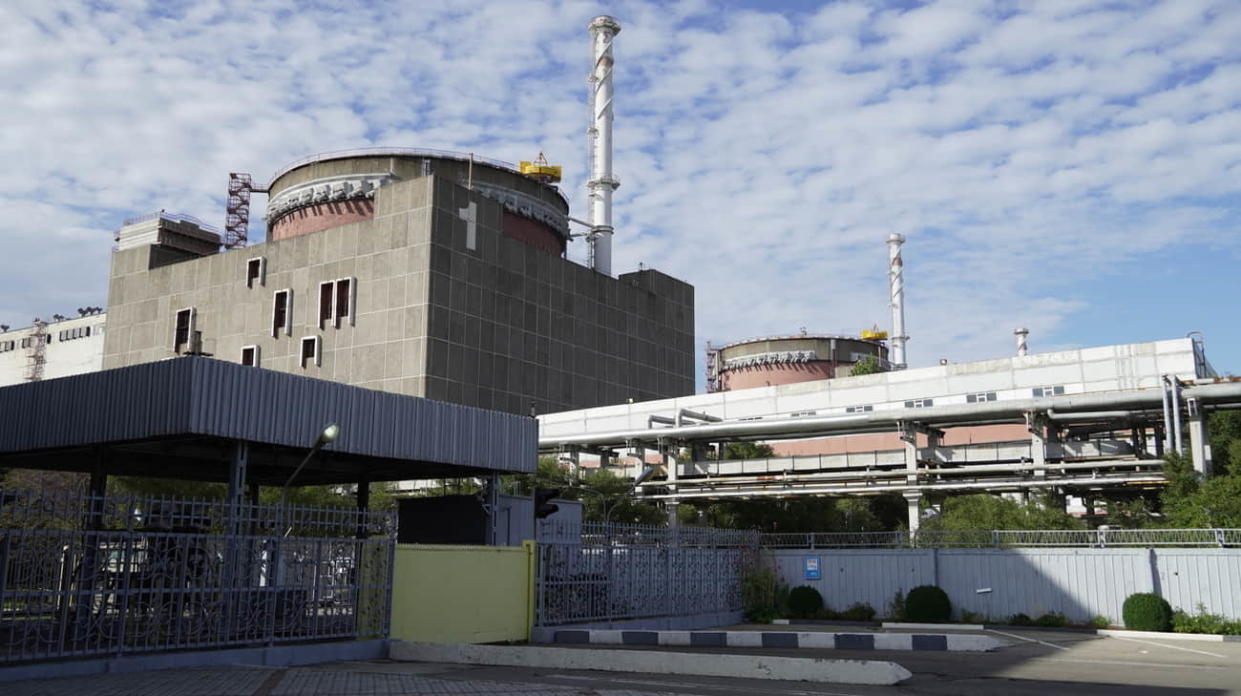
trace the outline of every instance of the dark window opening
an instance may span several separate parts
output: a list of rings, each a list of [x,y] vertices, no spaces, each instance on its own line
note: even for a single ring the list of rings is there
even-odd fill
[[[336,281],[335,288],[336,292],[335,309],[336,326],[339,327],[342,319],[347,318],[352,319],[351,308],[351,279],[342,279]]]
[[[257,284],[262,286],[265,282],[265,260],[261,257],[248,260],[246,276],[247,287],[252,288]]]
[[[193,325],[193,318],[194,310],[190,308],[177,311],[175,320],[174,341],[174,352],[179,354],[189,344]]]
[[[325,322],[329,322],[333,316],[333,306],[334,302],[333,293],[333,283],[329,281],[320,284],[319,291],[319,317],[318,319],[320,328],[325,327]]]
[[[289,324],[289,313],[290,295],[291,291],[287,290],[283,290],[275,293],[273,307],[272,333],[273,337],[278,337],[280,330],[284,329],[288,330]]]
[[[244,366],[258,367],[258,348],[255,346],[249,346],[241,348],[241,364]]]
[[[320,364],[319,355],[319,337],[306,337],[302,339],[301,346],[300,367],[305,368],[309,364],[313,364],[317,366]]]

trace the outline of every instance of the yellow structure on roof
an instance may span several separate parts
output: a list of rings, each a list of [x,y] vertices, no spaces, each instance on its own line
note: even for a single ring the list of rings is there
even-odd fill
[[[562,177],[562,167],[550,165],[541,151],[538,156],[533,162],[527,161],[522,161],[518,164],[520,173],[529,177],[540,181],[544,183],[556,183],[560,181]]]
[[[862,330],[860,336],[864,340],[870,340],[874,341],[883,340],[888,338],[888,332],[879,329],[877,325],[875,325],[870,329]]]

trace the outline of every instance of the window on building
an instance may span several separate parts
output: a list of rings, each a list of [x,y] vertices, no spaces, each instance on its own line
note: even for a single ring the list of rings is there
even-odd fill
[[[272,337],[278,337],[282,329],[286,335],[291,335],[292,289],[284,289],[274,293],[273,300],[272,327]]]
[[[12,351],[16,349],[16,341],[12,340],[8,340],[6,341],[0,341],[0,353]]]
[[[175,318],[174,331],[174,352],[180,354],[184,349],[188,349],[194,331],[195,317],[196,312],[194,308],[186,308],[177,311]]]
[[[333,317],[334,303],[334,283],[331,281],[320,283],[319,288],[319,308],[318,323],[320,329],[324,328]]]
[[[851,406],[846,408],[845,413],[856,413],[873,412],[874,408],[873,405],[859,405],[857,406]]]
[[[800,417],[813,416],[817,414],[817,412],[812,410],[805,411],[800,411],[791,413],[790,416],[795,418]]]
[[[905,408],[924,408],[933,406],[933,398],[926,398],[924,399],[918,399],[904,402]]]
[[[246,268],[246,279],[247,287],[251,288],[265,285],[265,280],[266,262],[265,257],[256,257],[248,260]]]
[[[1033,388],[1032,393],[1034,397],[1048,397],[1065,394],[1065,390],[1063,385],[1058,385],[1056,386],[1046,386]]]
[[[259,367],[259,347],[255,345],[251,345],[242,347],[240,357],[240,364],[246,366]]]
[[[314,336],[302,338],[301,343],[300,366],[304,368],[311,364],[315,366],[321,365],[320,342],[320,337]]]
[[[338,279],[335,284],[335,318],[337,329],[340,326],[343,319],[347,319],[351,325],[354,324],[353,311],[353,278],[347,278],[343,279]]]
[[[986,392],[984,393],[968,394],[966,397],[967,403],[980,403],[996,401],[997,400],[997,396],[996,392]]]

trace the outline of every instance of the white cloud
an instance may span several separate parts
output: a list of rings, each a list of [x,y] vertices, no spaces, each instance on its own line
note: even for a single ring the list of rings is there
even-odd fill
[[[1073,313],[1102,299],[1077,296],[1064,278],[1094,267],[1116,273],[1182,243],[1208,243],[1238,254],[1241,104],[1241,8],[1231,1],[1181,0],[1100,6],[1091,2],[933,2],[905,11],[877,2],[829,2],[813,12],[735,11],[696,0],[678,3],[626,2],[611,8],[625,27],[617,40],[617,267],[654,266],[696,284],[700,340],[808,329],[852,330],[886,321],[886,234],[906,233],[912,357],[919,364],[1009,353],[1013,324],[1029,324],[1048,345],[1073,342]],[[227,172],[249,170],[261,179],[292,159],[323,150],[374,145],[440,147],[514,161],[542,151],[566,168],[565,190],[579,213],[584,209],[586,22],[607,9],[582,0],[451,4],[382,2],[336,6],[215,0],[172,6],[136,2],[101,8],[29,1],[0,7],[0,98],[6,106],[0,131],[0,223],[10,247],[1,264],[4,323],[103,301],[110,233],[124,217],[163,207],[220,222]]]

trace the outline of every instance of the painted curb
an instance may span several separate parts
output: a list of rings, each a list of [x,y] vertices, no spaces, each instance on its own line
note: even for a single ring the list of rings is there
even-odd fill
[[[978,624],[925,623],[895,622],[882,622],[881,627],[885,629],[918,630],[931,630],[938,631],[949,630],[972,631],[983,631],[985,626]]]
[[[1112,629],[1098,629],[1096,633],[1103,636],[1123,638],[1127,637],[1172,640],[1211,642],[1241,642],[1241,636],[1233,635],[1186,633],[1159,632]]]
[[[392,660],[423,662],[645,673],[888,686],[897,684],[913,676],[908,670],[891,661],[834,660],[748,655],[726,655],[676,652],[599,650],[546,647],[415,643],[393,640],[388,654]]]
[[[700,647],[795,648],[854,650],[877,650],[983,652],[994,650],[1005,645],[1002,641],[986,635],[899,633],[801,632],[789,631],[676,631],[559,629],[553,632],[551,642],[559,644]]]

